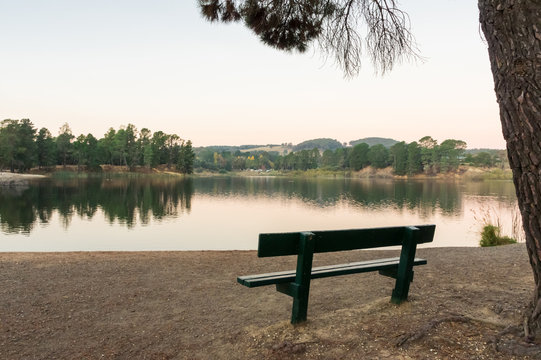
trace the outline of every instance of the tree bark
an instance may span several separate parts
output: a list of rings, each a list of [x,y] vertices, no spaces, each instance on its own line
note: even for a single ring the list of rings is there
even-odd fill
[[[526,237],[526,245],[535,281],[535,286],[532,305],[525,328],[525,335],[531,339],[534,334],[530,331],[538,327],[541,313],[541,136],[541,0],[479,0],[480,22],[486,39],[500,112],[503,134],[506,141],[510,166],[513,172],[513,178]]]

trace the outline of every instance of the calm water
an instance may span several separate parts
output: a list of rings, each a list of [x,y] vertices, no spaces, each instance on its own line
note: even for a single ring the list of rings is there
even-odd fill
[[[430,246],[478,246],[480,223],[477,219],[487,210],[500,218],[506,230],[510,231],[512,215],[517,204],[512,181],[461,182],[282,178],[269,177],[237,178],[233,177],[184,179],[175,177],[141,177],[110,177],[87,179],[54,180],[48,179],[35,182],[24,188],[0,188],[0,251],[174,250],[221,249],[256,249],[258,233],[370,227],[435,223],[437,225],[435,240]]]

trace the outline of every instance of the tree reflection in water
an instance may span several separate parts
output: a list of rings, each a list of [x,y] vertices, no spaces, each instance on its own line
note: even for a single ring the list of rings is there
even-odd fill
[[[58,213],[64,226],[68,227],[74,215],[90,220],[101,211],[110,224],[117,222],[131,228],[138,222],[144,225],[152,220],[157,221],[189,214],[194,194],[233,202],[235,197],[253,201],[262,198],[301,200],[308,207],[334,207],[344,202],[363,209],[383,209],[390,208],[402,211],[414,211],[422,218],[428,219],[438,211],[444,216],[458,216],[462,211],[464,195],[494,198],[512,205],[516,201],[512,182],[460,182],[431,181],[335,179],[315,179],[276,177],[203,177],[187,178],[171,176],[152,176],[109,175],[97,177],[58,179],[47,179],[31,183],[25,188],[0,187],[0,226],[4,233],[30,233],[36,223],[47,224],[54,214]],[[236,215],[226,214],[232,218]]]

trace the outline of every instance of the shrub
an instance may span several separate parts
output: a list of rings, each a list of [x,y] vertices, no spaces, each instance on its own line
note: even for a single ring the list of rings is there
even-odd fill
[[[502,245],[513,244],[517,242],[516,240],[508,236],[500,236],[501,231],[499,226],[487,224],[483,228],[481,233],[481,237],[480,246],[482,247],[497,246]]]

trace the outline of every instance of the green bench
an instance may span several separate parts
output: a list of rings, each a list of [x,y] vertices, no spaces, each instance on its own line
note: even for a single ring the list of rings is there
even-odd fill
[[[297,255],[297,265],[296,270],[246,276],[241,276],[236,279],[239,283],[248,287],[257,287],[275,284],[277,291],[293,297],[293,305],[291,323],[296,324],[306,320],[307,313],[310,283],[311,279],[321,278],[358,273],[377,271],[381,274],[396,279],[395,287],[392,292],[391,303],[400,304],[407,299],[410,283],[413,279],[413,266],[426,264],[427,260],[415,258],[417,244],[432,242],[435,230],[435,225],[422,225],[418,226],[409,226],[329,231],[259,234],[258,257],[267,257]],[[386,247],[401,246],[401,252],[400,257],[373,260],[312,268],[313,253],[320,253]]]

